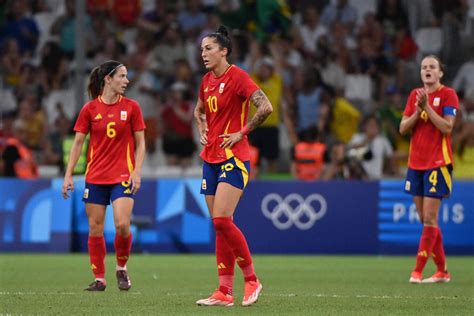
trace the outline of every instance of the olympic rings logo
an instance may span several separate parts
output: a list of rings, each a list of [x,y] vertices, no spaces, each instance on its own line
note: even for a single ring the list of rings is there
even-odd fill
[[[327,203],[325,199],[322,195],[314,193],[305,198],[296,193],[291,193],[283,199],[278,193],[270,193],[263,198],[261,205],[262,212],[265,217],[271,220],[275,227],[281,230],[286,230],[290,228],[294,225],[301,230],[307,230],[314,226],[315,222],[323,217],[327,210]]]

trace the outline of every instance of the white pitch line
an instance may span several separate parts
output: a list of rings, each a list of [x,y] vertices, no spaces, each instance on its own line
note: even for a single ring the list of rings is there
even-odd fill
[[[419,300],[420,298],[425,299],[429,299],[442,300],[446,299],[451,300],[474,300],[474,298],[468,297],[445,296],[427,297],[423,297],[401,296],[397,295],[393,296],[387,295],[350,295],[328,294],[296,294],[292,293],[284,294],[286,293],[278,294],[272,294],[262,293],[262,296],[287,297],[295,297],[299,296],[304,297],[310,297],[333,298],[355,298],[366,299],[364,298],[371,299],[414,299]]]
[[[3,295],[7,296],[8,295],[55,295],[78,295],[83,293],[85,292],[0,292],[0,296]],[[140,295],[143,293],[139,292],[129,292],[129,295]]]

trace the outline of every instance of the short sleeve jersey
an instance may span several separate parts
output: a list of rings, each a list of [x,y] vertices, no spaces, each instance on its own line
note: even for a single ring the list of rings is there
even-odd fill
[[[113,184],[128,180],[135,166],[134,153],[135,147],[134,132],[144,130],[145,125],[141,110],[137,102],[133,100],[121,96],[117,102],[113,104],[105,104],[99,96],[99,97],[85,104],[80,113],[75,125],[74,130],[85,134],[90,133],[90,142],[87,157],[86,180],[88,183],[99,184]]]
[[[231,148],[224,149],[219,147],[223,140],[219,135],[238,132],[247,123],[250,97],[259,87],[255,84],[247,73],[235,65],[231,65],[224,74],[216,78],[213,73],[209,72],[203,77],[199,92],[199,98],[204,103],[205,109],[205,113],[208,126],[208,144],[205,145],[201,153],[201,158],[208,163],[220,163],[232,157],[236,157],[242,161],[246,161],[250,159],[249,146],[247,136],[237,143]]]
[[[448,165],[453,163],[452,146],[451,136],[442,134],[440,130],[431,122],[426,112],[422,112],[420,117],[413,129],[411,137],[409,159],[408,165],[411,169],[418,170],[426,170]],[[444,116],[444,108],[449,107],[459,110],[459,101],[455,91],[445,86],[441,86],[438,90],[428,94],[429,105],[439,116]],[[404,116],[411,116],[416,110],[416,88],[410,94],[404,112]]]

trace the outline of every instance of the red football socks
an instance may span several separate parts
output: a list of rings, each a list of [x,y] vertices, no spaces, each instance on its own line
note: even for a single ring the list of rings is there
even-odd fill
[[[130,255],[132,243],[132,235],[130,232],[129,235],[125,237],[121,236],[117,234],[115,236],[114,246],[116,251],[116,255],[117,265],[120,267],[125,267]]]
[[[104,279],[105,273],[105,263],[106,247],[105,240],[103,236],[88,236],[88,247],[90,259],[91,267],[92,271],[96,278]]]
[[[255,272],[254,272],[253,268],[251,255],[245,238],[243,234],[239,229],[234,223],[230,217],[218,217],[213,219],[214,226],[216,231],[216,240],[218,235],[222,236],[232,250],[234,256],[239,266],[242,270],[246,269],[247,272],[244,275],[245,281],[249,281],[256,280]]]
[[[416,265],[414,271],[422,273],[428,259],[431,255],[434,246],[437,239],[438,231],[438,227],[424,226],[424,228],[420,240],[418,252],[416,261]]]
[[[434,245],[432,252],[433,259],[437,267],[437,271],[444,272],[446,272],[447,268],[446,267],[446,261],[443,243],[443,240],[441,231],[438,226],[437,228],[438,232],[435,244]]]
[[[235,259],[232,250],[225,240],[223,234],[216,234],[216,239],[215,248],[219,279],[219,290],[226,294],[232,295],[233,289],[234,269],[235,263]]]

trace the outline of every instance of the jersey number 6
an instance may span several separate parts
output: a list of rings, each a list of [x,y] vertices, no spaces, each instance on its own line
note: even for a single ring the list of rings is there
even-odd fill
[[[114,127],[116,123],[114,122],[110,122],[107,124],[107,128],[106,133],[109,138],[112,138],[116,136],[116,130],[112,127]]]

